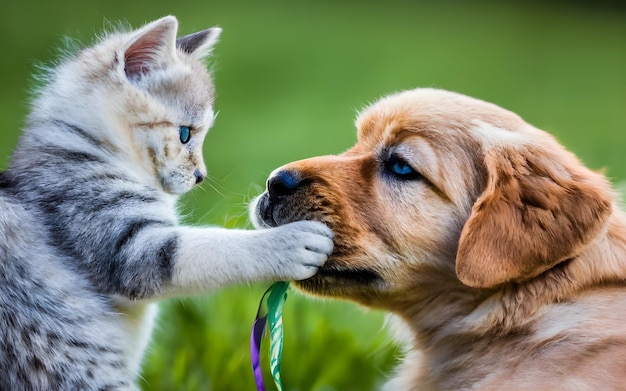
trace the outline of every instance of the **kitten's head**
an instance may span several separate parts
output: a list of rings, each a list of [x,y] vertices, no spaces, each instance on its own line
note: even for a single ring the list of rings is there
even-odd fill
[[[80,128],[101,142],[102,146],[119,162],[121,157],[129,172],[145,183],[161,188],[168,193],[180,194],[189,190],[207,175],[202,154],[203,140],[214,119],[214,85],[206,68],[205,59],[210,53],[222,30],[215,27],[176,39],[178,23],[174,16],[167,16],[134,31],[108,34],[97,44],[64,61],[50,76],[50,81],[34,104],[32,120],[52,117]]]

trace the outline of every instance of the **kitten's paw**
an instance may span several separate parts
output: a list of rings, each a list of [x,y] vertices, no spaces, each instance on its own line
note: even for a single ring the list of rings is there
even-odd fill
[[[324,263],[333,250],[333,233],[326,225],[313,221],[297,221],[278,227],[269,229],[273,236],[274,254],[276,261],[274,270],[278,278],[284,280],[302,280],[312,277]]]

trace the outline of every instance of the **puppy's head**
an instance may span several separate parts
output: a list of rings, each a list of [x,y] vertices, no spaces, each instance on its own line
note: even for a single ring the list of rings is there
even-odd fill
[[[430,89],[418,89],[386,97],[364,110],[357,119],[358,140],[355,146],[341,155],[316,157],[288,164],[274,171],[268,180],[267,191],[255,201],[253,218],[258,226],[275,226],[302,219],[323,221],[335,231],[335,251],[314,278],[295,283],[300,288],[314,294],[352,299],[368,305],[390,309],[414,301],[419,292],[437,287],[458,285],[479,288],[493,288],[506,283],[528,280],[578,254],[600,233],[611,211],[611,192],[605,179],[584,167],[549,135],[527,124],[516,115],[492,104],[450,92]]]

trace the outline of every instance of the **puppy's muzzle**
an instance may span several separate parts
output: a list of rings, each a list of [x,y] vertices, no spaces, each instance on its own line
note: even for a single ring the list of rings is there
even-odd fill
[[[285,207],[289,202],[289,198],[297,192],[304,186],[305,182],[297,171],[289,170],[280,170],[272,175],[267,182],[267,191],[258,199],[257,209],[258,215],[265,224],[273,227],[293,221],[295,219],[289,214],[285,213]]]

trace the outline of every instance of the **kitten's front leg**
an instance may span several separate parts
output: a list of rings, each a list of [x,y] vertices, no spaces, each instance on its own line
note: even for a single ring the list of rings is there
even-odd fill
[[[301,280],[313,276],[324,263],[333,250],[332,233],[330,229],[321,223],[312,221],[298,221],[278,227],[256,230],[232,230],[220,228],[207,228],[179,227],[178,244],[172,267],[171,286],[179,293],[187,293],[207,290],[230,285],[263,281],[292,280]]]

